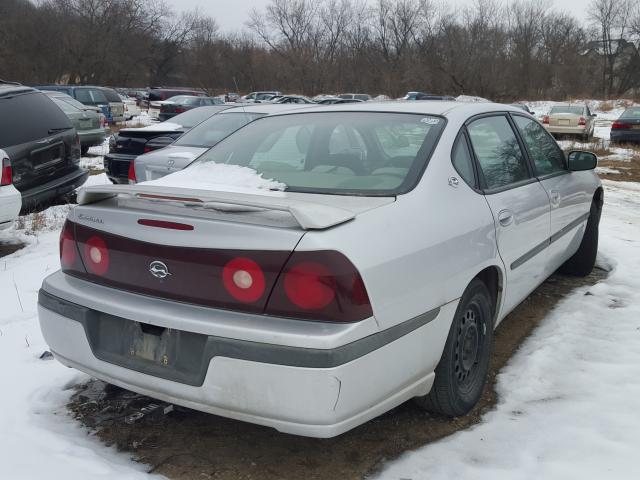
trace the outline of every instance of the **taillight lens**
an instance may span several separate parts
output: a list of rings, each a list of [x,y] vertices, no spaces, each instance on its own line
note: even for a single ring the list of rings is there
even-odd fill
[[[586,121],[584,117],[580,117],[579,120],[579,126],[584,126],[586,125]]]
[[[630,125],[619,121],[614,121],[611,128],[614,129],[630,129],[631,127]]]
[[[264,312],[268,314],[299,318],[341,322],[351,322],[363,320],[373,315],[369,298],[361,276],[352,263],[341,253],[334,251],[316,251],[314,252],[294,252],[291,256],[279,277]]]
[[[13,177],[12,176],[12,167],[11,162],[9,158],[4,158],[0,161],[1,165],[0,186],[3,186],[12,184]]]
[[[185,108],[181,107],[176,107],[174,111],[176,112],[174,113],[182,113],[186,111]]]
[[[549,124],[549,116],[547,115],[546,114],[543,118],[543,124]]]
[[[83,258],[85,266],[89,272],[99,276],[105,275],[109,269],[109,252],[105,242],[100,236],[91,236],[86,242],[84,246]]]
[[[148,146],[144,146],[143,149],[143,153],[147,153],[150,152],[154,150],[152,147]]]
[[[66,269],[72,268],[76,265],[77,257],[78,257],[73,225],[70,221],[66,221],[60,236],[60,259],[63,270]]]
[[[223,284],[228,293],[237,300],[243,303],[253,303],[260,299],[264,294],[266,285],[264,273],[259,265],[254,261],[248,258],[242,257],[231,259],[224,267],[222,275]]]
[[[135,160],[134,160],[130,162],[130,163],[128,171],[128,178],[129,184],[133,184],[137,183],[137,181],[135,169]]]

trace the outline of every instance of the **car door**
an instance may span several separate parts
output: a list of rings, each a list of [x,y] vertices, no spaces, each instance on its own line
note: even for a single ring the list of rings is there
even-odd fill
[[[481,186],[494,217],[498,250],[505,267],[506,277],[505,298],[502,311],[509,312],[546,278],[547,253],[550,231],[550,205],[547,193],[534,176],[508,115],[504,114],[496,114],[472,119],[467,125],[467,130],[476,159]]]
[[[548,258],[547,273],[551,274],[573,253],[579,244],[582,237],[582,227],[586,222],[591,204],[588,185],[579,174],[575,175],[569,172],[564,153],[555,141],[540,124],[530,118],[515,114],[513,118],[516,124],[534,168],[536,176],[547,193],[550,200],[550,241]]]

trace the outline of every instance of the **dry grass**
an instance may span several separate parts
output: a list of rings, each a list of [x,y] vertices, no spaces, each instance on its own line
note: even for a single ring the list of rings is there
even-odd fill
[[[606,102],[602,102],[599,106],[599,110],[603,111],[604,112],[608,112],[614,109],[614,106],[612,102],[608,101]]]

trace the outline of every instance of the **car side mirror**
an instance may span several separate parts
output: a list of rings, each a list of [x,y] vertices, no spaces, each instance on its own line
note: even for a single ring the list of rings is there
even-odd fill
[[[581,151],[571,151],[568,156],[568,166],[570,171],[581,171],[592,170],[596,168],[597,164],[597,156],[591,152]]]

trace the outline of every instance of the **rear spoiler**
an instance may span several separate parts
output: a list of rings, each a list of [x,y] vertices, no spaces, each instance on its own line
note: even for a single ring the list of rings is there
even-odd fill
[[[215,204],[235,205],[268,210],[283,211],[287,212],[296,220],[300,227],[306,230],[319,230],[329,228],[346,222],[355,218],[355,213],[348,210],[319,203],[295,199],[286,196],[206,190],[147,185],[99,185],[80,188],[78,195],[78,204],[83,205],[97,202],[120,195],[145,200],[174,202],[189,205],[215,209]]]

